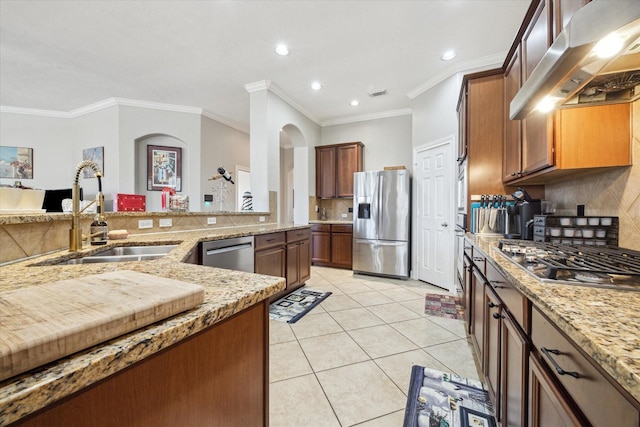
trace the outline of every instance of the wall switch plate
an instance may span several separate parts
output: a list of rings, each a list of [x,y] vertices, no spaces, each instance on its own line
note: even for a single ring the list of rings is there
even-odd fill
[[[162,218],[160,219],[159,220],[159,227],[171,227],[172,225],[172,219],[170,218]]]
[[[265,222],[265,218],[264,216],[260,216],[259,218],[259,222]]]
[[[216,217],[211,217],[207,218],[207,224],[210,225],[216,224]]]
[[[153,228],[153,221],[152,219],[148,219],[146,220],[138,220],[138,228],[141,229]]]
[[[342,214],[341,215],[342,218],[347,218],[348,216],[348,214],[344,213]]]

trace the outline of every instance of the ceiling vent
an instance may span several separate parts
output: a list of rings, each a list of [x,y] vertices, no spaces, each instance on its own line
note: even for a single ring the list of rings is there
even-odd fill
[[[387,90],[381,90],[377,91],[371,92],[369,94],[370,97],[376,97],[381,96],[387,94]]]

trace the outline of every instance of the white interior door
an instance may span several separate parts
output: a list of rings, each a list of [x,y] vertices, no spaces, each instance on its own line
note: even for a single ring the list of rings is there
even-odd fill
[[[453,228],[451,218],[453,208],[451,150],[453,139],[448,139],[442,142],[424,149],[418,149],[416,153],[417,215],[417,273],[418,279],[449,290],[455,293],[455,284],[453,278]]]

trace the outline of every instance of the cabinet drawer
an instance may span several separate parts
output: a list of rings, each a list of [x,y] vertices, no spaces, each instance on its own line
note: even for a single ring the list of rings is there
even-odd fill
[[[311,227],[311,231],[314,232],[330,232],[331,228],[331,225],[329,224],[312,224]]]
[[[486,274],[486,264],[487,264],[485,255],[476,248],[474,246],[473,251],[473,255],[471,258],[478,271],[484,275]]]
[[[533,344],[541,358],[556,378],[564,387],[594,427],[603,426],[637,427],[640,423],[640,416],[638,411],[616,387],[611,382],[607,375],[594,366],[588,357],[579,352],[576,346],[568,339],[534,307],[532,310],[531,333]],[[568,374],[561,375],[555,368],[552,359],[566,372],[576,372],[578,378]],[[547,353],[543,352],[542,348],[547,349]]]
[[[287,243],[289,243],[296,242],[301,240],[310,239],[310,230],[311,229],[307,228],[305,229],[291,230],[286,232],[286,239]]]
[[[528,309],[528,299],[516,289],[512,283],[497,270],[491,263],[486,264],[486,276],[488,284],[501,300],[506,308],[511,314],[515,321],[517,322],[524,332],[528,333],[530,327]]]
[[[348,225],[344,224],[345,225],[337,224],[333,224],[332,226],[331,224],[331,229],[332,233],[352,233],[352,225]]]
[[[285,243],[285,232],[278,232],[274,233],[259,235],[255,235],[255,250],[258,250],[276,246],[281,245]]]

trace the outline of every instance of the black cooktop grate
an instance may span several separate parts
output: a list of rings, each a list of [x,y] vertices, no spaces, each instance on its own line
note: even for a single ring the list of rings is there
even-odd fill
[[[518,240],[500,240],[499,247],[504,253],[508,247],[511,253],[517,252],[524,253],[526,247],[535,247],[537,253],[544,256],[537,256],[537,262],[546,266],[546,278],[555,279],[559,271],[565,271],[574,273],[591,273],[611,275],[630,276],[640,277],[640,252],[613,246],[577,246]]]

